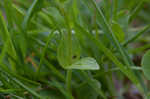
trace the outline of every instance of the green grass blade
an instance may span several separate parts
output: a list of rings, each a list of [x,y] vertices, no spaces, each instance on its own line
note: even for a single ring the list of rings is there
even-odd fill
[[[50,41],[53,36],[54,31],[50,32],[50,33],[46,42],[46,46],[44,47],[40,58],[40,62],[37,70],[37,74],[36,78],[39,77],[40,73],[40,71],[44,58],[46,51],[48,47],[48,45]]]
[[[20,81],[14,77],[7,71],[1,68],[0,72],[1,71],[2,72],[15,82],[15,83],[19,85],[29,92],[35,96],[40,99],[42,99],[42,96],[41,96],[31,89],[25,85]]]
[[[25,14],[24,20],[22,26],[23,29],[26,30],[29,22],[34,12],[34,10],[37,5],[39,0],[34,0],[32,4],[28,10],[26,16]]]
[[[128,21],[129,23],[133,21],[132,20],[136,17],[138,13],[141,9],[145,0],[140,0],[138,4],[132,12],[130,12]]]
[[[4,0],[4,5],[7,19],[8,23],[8,28],[10,29],[14,29],[12,28],[13,26],[13,21],[14,21],[12,16],[14,16],[13,11],[12,4],[13,4],[12,0]]]
[[[7,49],[8,53],[10,53],[16,60],[16,54],[13,43],[12,44],[12,39],[10,34],[7,28],[7,27],[6,23],[2,14],[2,12],[0,12],[0,27],[1,25],[0,30],[3,42],[7,41],[8,39],[9,44],[9,48]],[[10,61],[10,62],[12,66],[12,70],[15,71],[16,71],[16,67],[14,63]]]
[[[135,35],[124,42],[123,41],[123,46],[126,46],[130,43],[134,41],[144,33],[150,29],[150,25],[148,25],[146,26]]]
[[[115,21],[117,21],[117,17],[118,7],[118,0],[113,0],[113,18],[111,18]]]
[[[13,92],[21,91],[21,89],[4,89],[0,88],[0,93],[15,93]]]

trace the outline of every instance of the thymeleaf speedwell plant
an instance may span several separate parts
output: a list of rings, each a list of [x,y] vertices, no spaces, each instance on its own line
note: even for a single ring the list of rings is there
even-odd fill
[[[130,99],[150,99],[150,89],[149,85],[150,75],[150,50],[149,52],[150,44],[149,30],[150,28],[150,1],[148,0],[0,0],[0,99]]]

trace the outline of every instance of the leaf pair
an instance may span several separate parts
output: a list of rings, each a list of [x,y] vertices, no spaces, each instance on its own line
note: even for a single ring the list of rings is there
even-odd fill
[[[80,47],[79,43],[75,37],[74,35],[72,38],[72,46],[71,51],[72,53],[71,58],[71,62],[69,62],[70,55],[69,54],[69,48],[68,44],[67,35],[64,34],[62,37],[62,41],[61,39],[59,46],[58,47],[57,54],[57,58],[61,66],[65,69],[73,69],[88,70],[95,70],[99,69],[99,67],[95,59],[94,59],[90,57],[88,57],[80,59]]]

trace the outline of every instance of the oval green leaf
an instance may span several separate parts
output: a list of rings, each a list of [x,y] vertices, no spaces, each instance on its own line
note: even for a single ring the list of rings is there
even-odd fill
[[[67,66],[66,69],[74,69],[87,70],[98,70],[99,68],[99,66],[95,59],[90,57],[85,57],[87,58],[83,58],[74,63],[70,66]]]
[[[142,68],[145,76],[149,81],[150,79],[150,50],[148,51],[144,54],[144,55],[142,59]]]

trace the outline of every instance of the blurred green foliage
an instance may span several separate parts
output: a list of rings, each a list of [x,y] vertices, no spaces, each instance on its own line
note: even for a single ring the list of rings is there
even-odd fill
[[[149,99],[148,94],[150,89],[148,85],[147,80],[141,71],[145,73],[145,69],[141,68],[141,58],[145,52],[150,48],[150,37],[149,33],[150,25],[150,0],[0,0],[0,99],[6,99],[8,96],[11,99],[128,99],[124,95],[124,93],[131,92],[135,97],[136,95],[130,87],[131,86],[135,86],[138,94],[142,96],[145,99]],[[146,78],[149,73],[146,72]],[[136,58],[140,56],[140,60]],[[148,65],[146,65],[148,70],[149,71]],[[130,84],[126,82],[131,81]]]

